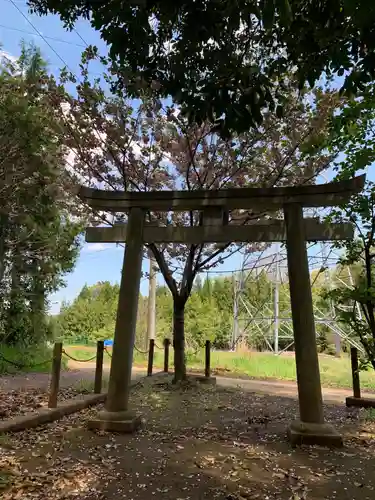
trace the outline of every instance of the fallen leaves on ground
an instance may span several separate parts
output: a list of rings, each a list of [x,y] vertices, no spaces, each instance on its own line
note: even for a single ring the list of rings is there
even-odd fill
[[[326,406],[326,417],[345,435],[346,447],[340,451],[316,447],[292,449],[285,438],[285,430],[288,423],[297,417],[298,403],[293,399],[255,394],[241,390],[191,384],[176,388],[167,379],[155,385],[151,383],[140,384],[132,394],[131,407],[141,413],[145,422],[138,434],[126,435],[87,431],[85,422],[94,416],[100,407],[90,409],[37,429],[0,437],[0,492],[4,500],[50,499],[66,500],[76,498],[82,500],[144,500],[169,498],[175,500],[215,499],[220,500],[326,500],[344,499],[361,500],[374,499],[374,477],[373,473],[375,424],[367,420],[365,411],[348,410],[342,406]]]
[[[42,389],[27,388],[27,389],[0,390],[0,421],[28,413],[48,406],[48,393]],[[58,396],[59,402],[65,401],[74,397],[88,391],[71,387],[69,388],[60,388]]]

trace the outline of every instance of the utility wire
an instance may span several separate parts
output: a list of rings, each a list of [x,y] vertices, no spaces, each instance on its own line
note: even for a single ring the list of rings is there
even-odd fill
[[[27,22],[43,40],[48,46],[64,65],[65,66],[69,69],[70,69],[68,65],[60,55],[53,47],[46,38],[36,27],[28,17],[17,5],[14,0],[8,0]]]
[[[90,46],[89,45],[86,41],[77,30],[76,28],[73,28],[73,30],[81,40],[86,47]]]
[[[8,26],[1,24],[0,23],[0,28],[1,28],[22,33],[33,36],[38,36],[42,38],[61,43],[63,43],[74,46],[82,48],[86,47],[85,46],[81,44],[79,44],[65,40],[59,38],[43,35],[37,32],[35,33],[22,29]]]
[[[63,58],[54,48],[48,41],[49,39],[69,44],[84,48],[89,46],[87,43],[77,30],[74,27],[74,30],[77,35],[83,42],[85,46],[66,41],[43,35],[36,27],[26,14],[20,9],[14,0],[8,0],[33,29],[37,35],[41,38],[52,51],[70,72],[75,74]],[[24,31],[17,28],[11,28],[4,26],[2,26],[8,29],[15,29],[18,31]]]
[[[53,47],[48,41],[44,35],[40,32],[32,22],[17,5],[15,1],[13,0],[8,0],[34,30],[43,40],[64,65],[71,73],[75,74],[66,62],[61,56]],[[84,39],[75,28],[74,30],[81,40],[88,46],[87,42]],[[124,247],[124,245],[119,244],[119,246]]]

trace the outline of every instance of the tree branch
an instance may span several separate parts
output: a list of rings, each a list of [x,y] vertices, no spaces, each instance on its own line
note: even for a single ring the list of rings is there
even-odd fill
[[[162,273],[166,283],[172,294],[175,298],[179,297],[177,285],[169,270],[168,264],[166,262],[163,255],[154,243],[148,245],[148,247],[152,252],[158,264],[159,268]]]

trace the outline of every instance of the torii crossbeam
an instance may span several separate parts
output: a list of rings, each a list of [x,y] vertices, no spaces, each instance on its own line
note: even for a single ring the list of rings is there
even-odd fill
[[[114,192],[81,187],[79,193],[82,200],[95,210],[128,213],[128,224],[110,227],[87,228],[86,240],[92,242],[126,242],[120,289],[108,394],[105,410],[89,425],[101,429],[126,432],[134,430],[140,422],[128,409],[128,403],[143,251],[143,244],[152,242],[203,243],[215,242],[219,243],[261,241],[286,241],[290,292],[293,322],[300,416],[300,420],[291,424],[287,430],[292,443],[342,445],[342,438],[333,427],[324,422],[322,397],[307,252],[306,241],[349,239],[353,237],[353,228],[349,224],[327,225],[314,219],[303,219],[303,207],[326,207],[346,204],[352,194],[363,190],[365,175],[350,180],[320,185],[271,188],[246,188],[211,191],[168,191],[140,193],[136,192]],[[191,211],[201,211],[203,215],[202,225],[196,227],[152,226],[145,223],[145,213],[156,211]],[[246,225],[228,223],[230,211],[241,209],[266,212],[283,209],[284,220],[265,220]]]
[[[222,225],[207,225],[191,227],[175,226],[158,226],[145,224],[143,231],[143,243],[183,243],[188,244],[219,243],[223,244],[241,242],[282,242],[287,240],[284,220],[265,220],[253,224],[240,226],[236,225],[225,225],[225,232]],[[315,219],[304,219],[305,241],[324,241],[353,239],[353,226],[347,223],[343,224],[328,224]],[[86,242],[93,243],[123,243],[127,241],[129,232],[127,224],[116,224],[112,226],[86,228]]]

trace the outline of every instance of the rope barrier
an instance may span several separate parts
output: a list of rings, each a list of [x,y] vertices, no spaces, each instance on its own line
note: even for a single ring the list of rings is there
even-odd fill
[[[68,354],[63,348],[62,353],[70,359],[77,362],[87,362],[92,361],[96,358],[96,354],[92,357],[88,359],[81,359],[75,358],[69,354]]]
[[[148,354],[148,351],[143,351],[139,350],[136,346],[133,347],[141,354]],[[107,352],[108,356],[112,358],[112,355],[106,347],[103,349]]]
[[[148,354],[148,350],[144,351],[142,351],[139,349],[134,345],[134,347],[138,353],[139,352],[141,354]]]
[[[29,365],[31,364],[21,364],[17,362],[10,360],[4,357],[3,354],[0,353],[0,358],[7,363],[12,365],[21,370],[27,368],[33,368],[35,367],[44,365],[52,361],[52,358],[43,361],[35,364]]]
[[[162,350],[164,348],[159,346],[158,346],[155,342],[154,346],[158,349]]]

